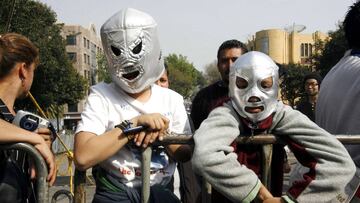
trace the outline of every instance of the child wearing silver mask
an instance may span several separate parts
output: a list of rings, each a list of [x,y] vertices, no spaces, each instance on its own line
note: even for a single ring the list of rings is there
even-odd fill
[[[104,49],[113,83],[109,84],[101,83],[91,87],[89,96],[76,131],[74,153],[77,168],[81,170],[96,166],[96,170],[92,170],[96,181],[96,193],[92,202],[103,202],[107,203],[118,202],[140,202],[141,176],[141,151],[156,140],[161,140],[167,130],[180,134],[187,134],[191,133],[190,127],[184,105],[182,96],[169,89],[162,88],[154,84],[160,77],[164,69],[157,32],[157,25],[153,18],[147,14],[134,9],[125,9],[115,14],[106,21],[101,29],[101,36]],[[152,147],[150,186],[151,184],[150,202],[180,202],[175,195],[165,188],[174,172],[176,165],[175,161],[185,161],[190,159],[191,151],[190,146],[173,144],[173,145]],[[140,126],[146,126],[145,130],[133,131]]]
[[[218,191],[228,198],[228,202],[251,202],[257,199],[266,202],[330,202],[340,199],[349,199],[354,194],[348,194],[347,190],[355,173],[355,167],[343,145],[332,135],[319,127],[305,116],[297,111],[277,100],[278,96],[278,67],[270,57],[260,52],[253,51],[239,57],[230,69],[229,92],[231,99],[228,103],[213,110],[194,135],[195,147],[192,162],[195,171],[202,176]],[[309,168],[309,172],[303,175],[303,179],[295,182],[282,197],[283,165],[284,150],[282,145],[273,145],[271,150],[272,154],[271,174],[269,188],[265,187],[258,177],[264,175],[261,162],[263,145],[241,145],[234,142],[235,137],[253,135],[264,133],[272,133],[287,144],[302,165]]]

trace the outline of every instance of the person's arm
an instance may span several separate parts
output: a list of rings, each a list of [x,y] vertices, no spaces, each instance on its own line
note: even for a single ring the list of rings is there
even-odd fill
[[[256,174],[245,166],[239,163],[237,159],[237,154],[233,153],[234,148],[229,145],[240,135],[239,126],[239,119],[234,109],[230,106],[226,104],[213,110],[209,115],[207,119],[204,120],[194,135],[195,147],[192,160],[193,167],[196,173],[202,176],[218,191],[233,202],[249,202],[256,198],[262,185]]]
[[[287,193],[288,197],[299,202],[310,202],[321,198],[321,202],[330,202],[338,198],[347,199],[348,195],[345,192],[345,187],[353,177],[355,173],[355,166],[348,153],[344,147],[335,137],[319,127],[304,115],[288,106],[282,105],[278,108],[273,120],[274,125],[273,134],[277,135],[286,142],[299,162],[304,166],[309,168],[309,172],[304,174],[303,179],[295,181]]]
[[[183,144],[185,145],[168,145],[166,149],[170,156],[177,161],[181,162],[185,162],[190,160],[191,158],[192,153],[192,149],[190,145]]]
[[[42,143],[44,140],[41,136],[37,134],[23,129],[19,127],[0,119],[0,128],[2,133],[0,133],[0,142],[3,143],[23,142],[28,143],[33,145],[36,144]]]
[[[22,142],[32,144],[40,153],[43,157],[45,161],[48,165],[48,175],[47,179],[51,185],[55,182],[56,176],[56,172],[55,159],[50,149],[45,141],[41,135],[25,130],[7,122],[1,119],[0,120],[0,142],[3,143],[11,143]]]
[[[93,133],[84,131],[78,132],[75,136],[74,155],[75,159],[75,163],[78,169],[85,170],[103,161],[113,155],[126,144],[130,141],[134,142],[140,147],[145,147],[157,139],[161,139],[168,127],[168,120],[163,116],[159,114],[144,114],[136,117],[130,120],[132,124],[132,127],[139,126],[147,126],[146,130],[133,135],[125,135],[120,128],[115,128],[100,135],[99,136]]]

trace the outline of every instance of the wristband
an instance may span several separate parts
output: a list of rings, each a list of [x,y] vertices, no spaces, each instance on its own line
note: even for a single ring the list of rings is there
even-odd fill
[[[146,130],[147,126],[141,126],[131,127],[132,123],[128,120],[126,120],[121,123],[115,126],[116,128],[120,128],[125,136],[129,139],[127,140],[132,140],[134,138],[134,134],[135,134],[142,131]]]
[[[132,140],[134,137],[133,135],[129,135],[129,134],[128,130],[132,128],[131,127],[132,123],[128,120],[124,120],[124,121],[117,125],[115,125],[115,128],[120,128],[125,136],[127,137],[128,141]]]
[[[283,195],[282,197],[281,195],[281,199],[285,202],[288,203],[296,203],[297,201],[292,199],[292,198],[287,195]]]

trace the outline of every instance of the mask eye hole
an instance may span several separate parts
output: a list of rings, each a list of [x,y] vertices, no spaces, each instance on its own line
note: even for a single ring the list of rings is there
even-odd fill
[[[139,54],[142,49],[142,41],[131,51],[135,54]]]
[[[236,86],[240,89],[244,89],[248,87],[248,83],[244,78],[238,77],[236,79]]]
[[[271,88],[273,84],[273,80],[272,77],[270,77],[263,79],[261,82],[261,87],[265,89],[267,89]]]
[[[121,50],[113,46],[111,46],[111,49],[114,54],[114,55],[119,56],[121,54]]]

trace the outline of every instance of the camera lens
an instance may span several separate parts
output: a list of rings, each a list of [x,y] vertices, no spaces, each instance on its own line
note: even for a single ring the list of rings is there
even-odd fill
[[[25,116],[26,117],[23,117],[20,121],[20,127],[26,130],[31,131],[35,131],[37,129],[38,125],[37,121]]]

